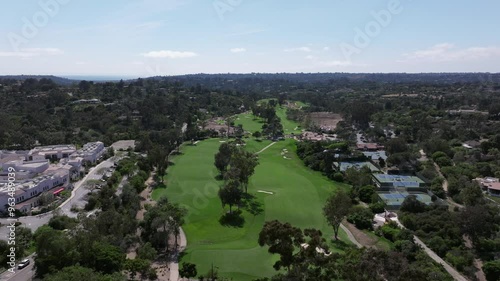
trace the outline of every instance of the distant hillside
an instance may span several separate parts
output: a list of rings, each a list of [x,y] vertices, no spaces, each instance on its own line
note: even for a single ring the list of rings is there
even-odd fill
[[[175,80],[187,83],[191,83],[213,81],[223,81],[230,82],[240,80],[264,81],[269,80],[278,80],[303,83],[326,83],[342,81],[367,81],[387,83],[406,83],[410,82],[425,83],[444,83],[448,84],[457,83],[473,83],[496,82],[500,82],[500,73],[417,73],[413,74],[407,73],[277,73],[273,74],[269,73],[249,73],[247,74],[199,74],[159,77],[151,77],[147,79],[160,79]]]
[[[1,76],[0,74],[0,79],[10,79],[19,80],[23,81],[31,78],[39,80],[44,78],[53,80],[56,84],[67,86],[68,85],[72,85],[73,83],[77,83],[80,81],[78,80],[73,80],[65,78],[55,76],[51,75],[7,75]]]

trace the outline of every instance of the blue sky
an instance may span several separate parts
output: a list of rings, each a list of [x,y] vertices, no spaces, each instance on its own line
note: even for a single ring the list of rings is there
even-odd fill
[[[137,76],[168,75],[192,73],[305,72],[500,72],[500,38],[498,34],[500,2],[493,0],[464,1],[398,0],[318,0],[314,1],[284,0],[60,0],[19,1],[3,1],[3,8],[0,12],[0,74],[108,75]]]

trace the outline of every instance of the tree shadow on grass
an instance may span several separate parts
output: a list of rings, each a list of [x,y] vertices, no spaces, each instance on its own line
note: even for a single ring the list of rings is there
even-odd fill
[[[253,195],[246,193],[244,194],[243,195],[242,204],[242,208],[249,212],[251,214],[255,216],[259,215],[264,212],[263,205],[263,204],[257,200],[257,198]]]
[[[236,211],[231,212],[233,213],[227,213],[221,216],[219,220],[219,223],[224,226],[227,227],[241,228],[244,226],[245,220],[240,209]]]

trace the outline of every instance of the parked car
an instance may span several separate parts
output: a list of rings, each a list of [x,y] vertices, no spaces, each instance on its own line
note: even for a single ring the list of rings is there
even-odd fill
[[[29,259],[25,259],[21,261],[18,265],[18,269],[22,269],[29,265],[30,263]]]

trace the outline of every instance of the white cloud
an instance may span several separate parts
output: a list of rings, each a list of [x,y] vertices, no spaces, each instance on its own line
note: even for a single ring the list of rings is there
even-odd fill
[[[329,51],[330,49],[330,47],[324,47],[323,50],[325,51]]]
[[[343,61],[337,60],[334,60],[330,61],[324,61],[318,62],[319,67],[320,66],[327,67],[342,67],[349,66],[353,65],[351,61]]]
[[[64,54],[65,53],[61,50],[57,48],[24,48],[17,52],[8,52],[0,51],[0,57],[16,57],[25,58],[41,56],[51,56]]]
[[[311,52],[312,50],[308,47],[299,47],[297,48],[290,48],[283,50],[286,52]]]
[[[229,50],[231,51],[229,52],[234,53],[242,53],[248,51],[244,48],[233,48]]]
[[[160,50],[162,51],[153,51],[146,53],[140,54],[143,56],[149,58],[168,58],[172,59],[189,58],[198,56],[198,54],[193,52],[183,51],[182,51]]]
[[[311,55],[309,55],[304,58],[310,60],[316,59],[316,57]]]
[[[25,48],[27,49],[22,49],[23,52],[27,52],[32,53],[44,55],[60,55],[65,53],[60,49],[56,48]]]
[[[500,57],[500,47],[482,47],[458,48],[454,45],[449,43],[441,43],[433,46],[427,49],[422,50],[418,50],[412,53],[408,54],[403,54],[404,59],[398,62],[419,62],[423,61],[428,62],[443,62],[458,61],[475,60],[488,58],[495,57]]]

